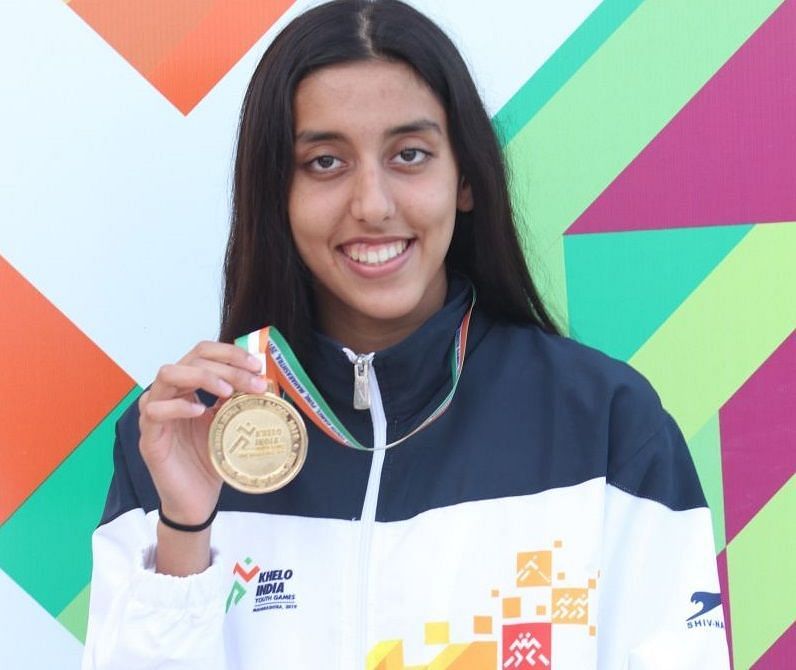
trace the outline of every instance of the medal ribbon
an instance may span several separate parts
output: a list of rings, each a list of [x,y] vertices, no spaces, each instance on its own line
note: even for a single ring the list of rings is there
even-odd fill
[[[332,439],[345,446],[363,451],[375,451],[373,447],[365,447],[351,434],[329,406],[302,366],[282,334],[272,325],[235,339],[235,343],[263,361],[262,376],[267,379],[274,379],[302,412],[313,421],[319,429]],[[452,387],[439,406],[420,424],[406,435],[382,448],[387,449],[400,444],[429,425],[445,412],[453,400],[463,369],[469,325],[476,299],[474,289],[471,302],[456,332],[450,355],[451,363]]]

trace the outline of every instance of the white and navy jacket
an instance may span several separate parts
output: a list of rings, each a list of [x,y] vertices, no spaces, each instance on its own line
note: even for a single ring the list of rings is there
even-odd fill
[[[93,538],[94,568],[84,670],[184,669],[189,670],[356,670],[544,668],[554,670],[720,670],[729,667],[710,517],[686,444],[649,384],[629,367],[566,338],[546,334],[537,327],[497,323],[475,307],[463,373],[453,403],[441,418],[394,449],[361,452],[335,444],[308,421],[310,444],[307,461],[297,478],[280,492],[250,496],[224,486],[212,531],[213,563],[204,573],[180,579],[152,571],[158,498],[139,453],[137,408],[134,404],[118,423],[114,474],[103,519]],[[353,410],[353,367],[339,345],[319,335],[306,368],[330,405],[361,443],[383,445],[409,432],[436,408],[451,386],[450,353],[454,334],[470,301],[470,285],[456,279],[444,308],[404,341],[374,356],[370,369],[371,411]]]

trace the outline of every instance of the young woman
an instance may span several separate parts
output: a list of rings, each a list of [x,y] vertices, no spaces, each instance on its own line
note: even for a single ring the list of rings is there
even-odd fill
[[[94,540],[95,565],[84,669],[405,668],[728,668],[708,510],[684,441],[647,382],[630,368],[558,335],[528,275],[514,228],[501,155],[487,115],[459,53],[435,24],[398,0],[342,0],[317,7],[292,22],[271,44],[254,75],[243,107],[235,171],[234,213],[228,250],[221,342],[201,342],[175,365],[167,365],[118,425],[114,475],[106,510]],[[305,413],[309,445],[304,466],[287,486],[254,496],[223,484],[208,454],[208,432],[222,402],[236,393],[263,394],[262,359],[231,342],[270,323],[281,332],[285,365],[276,374],[290,398],[302,387],[325,417]]]

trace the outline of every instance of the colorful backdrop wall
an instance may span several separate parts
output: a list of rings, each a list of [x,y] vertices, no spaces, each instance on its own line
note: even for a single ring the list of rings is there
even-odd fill
[[[794,555],[796,410],[796,0],[563,0],[557,3],[520,0],[414,0],[449,31],[471,64],[513,169],[513,192],[529,257],[543,290],[572,336],[631,363],[651,380],[688,439],[712,512],[726,618],[731,625],[735,668],[785,668],[794,657]],[[84,639],[91,564],[90,535],[100,516],[110,472],[114,421],[165,362],[176,360],[199,339],[215,337],[218,325],[221,262],[229,213],[230,167],[239,106],[254,65],[277,30],[312,2],[305,0],[4,0],[0,5],[0,79],[3,83],[0,148],[0,668],[77,669]]]

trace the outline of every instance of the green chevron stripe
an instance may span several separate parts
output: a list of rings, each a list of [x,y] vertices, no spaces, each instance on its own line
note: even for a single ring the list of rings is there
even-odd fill
[[[61,612],[56,618],[59,622],[77,638],[81,643],[85,643],[87,625],[90,594],[90,585],[86,585],[77,595]]]
[[[655,331],[754,226],[738,225],[610,233],[568,235],[564,237],[567,287],[571,334],[579,340],[621,360],[627,360]]]
[[[664,404],[676,418],[687,439],[693,436],[796,327],[796,299],[792,289],[796,282],[796,223],[756,225],[628,362],[645,374],[659,393]]]
[[[566,303],[562,233],[615,178],[780,4],[782,0],[761,0],[729,3],[723,0],[646,0],[611,36],[507,145],[507,157],[513,172],[513,194],[520,221],[529,228],[524,234],[532,270],[541,258],[540,289],[558,314],[566,316]]]
[[[142,389],[135,387],[121,401],[0,528],[0,567],[53,616],[62,612],[90,580],[91,562],[91,535],[100,518],[112,472],[112,451],[115,422]]]
[[[727,554],[732,623],[734,664],[736,668],[749,668],[780,636],[792,622],[794,613],[793,596],[793,558],[796,554],[796,537],[792,531],[793,521],[796,517],[796,476],[792,478],[783,486],[728,545]]]
[[[717,412],[708,421],[688,442],[689,449],[695,464],[712,518],[713,533],[715,548],[717,554],[725,547],[726,541],[724,517],[724,501],[719,416]]]
[[[497,113],[493,120],[502,144],[506,144],[514,138],[526,124],[614,32],[644,0],[604,0]]]

